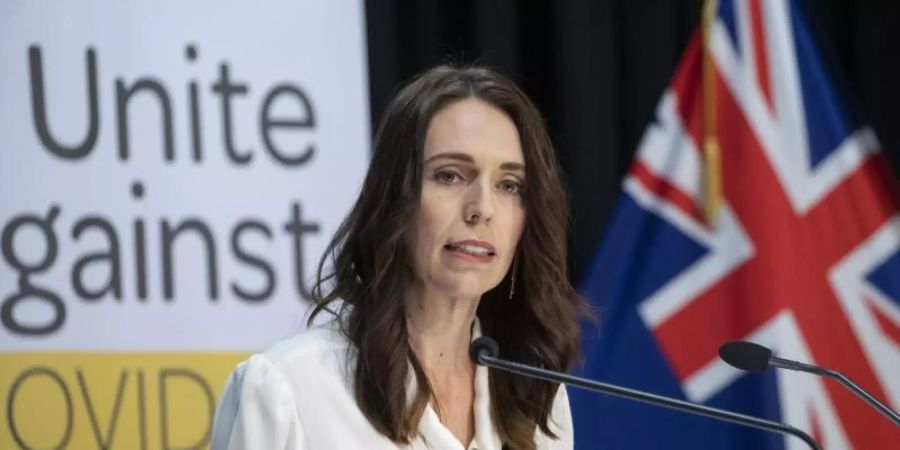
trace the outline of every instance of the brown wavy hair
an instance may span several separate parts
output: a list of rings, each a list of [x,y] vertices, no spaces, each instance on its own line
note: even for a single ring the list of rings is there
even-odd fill
[[[526,167],[524,199],[526,215],[525,226],[517,247],[517,272],[513,297],[509,299],[512,269],[495,288],[482,295],[477,312],[484,333],[498,341],[502,357],[558,371],[567,371],[579,357],[579,317],[585,310],[583,299],[575,292],[568,278],[566,256],[568,204],[551,142],[539,110],[513,82],[493,70],[482,67],[438,66],[417,76],[397,93],[384,112],[374,140],[374,151],[360,195],[330,243],[319,264],[317,281],[313,290],[316,303],[308,323],[324,310],[340,316],[343,330],[356,350],[355,395],[359,408],[378,431],[400,445],[415,439],[419,420],[433,393],[421,366],[409,344],[405,318],[404,288],[412,275],[404,239],[418,211],[422,182],[423,149],[429,122],[438,111],[454,102],[475,97],[505,112],[518,129]],[[558,385],[493,370],[489,372],[492,416],[505,448],[533,450],[536,427],[553,438],[548,422]],[[419,388],[412,399],[407,398],[406,385],[411,367]],[[340,312],[328,307],[342,299]]]

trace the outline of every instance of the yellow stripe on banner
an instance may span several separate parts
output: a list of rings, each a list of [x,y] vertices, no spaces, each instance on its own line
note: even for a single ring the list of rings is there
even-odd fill
[[[0,449],[35,448],[45,449],[56,448],[87,450],[103,448],[137,450],[207,448],[215,405],[225,382],[237,363],[249,357],[247,353],[99,353],[75,352],[53,353],[0,353],[0,428]]]

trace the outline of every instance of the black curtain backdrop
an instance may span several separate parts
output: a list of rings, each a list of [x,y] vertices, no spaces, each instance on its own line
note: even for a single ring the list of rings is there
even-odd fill
[[[515,80],[531,96],[546,117],[566,179],[571,199],[570,270],[576,284],[595,253],[642,132],[653,117],[656,104],[674,72],[682,52],[699,23],[702,0],[566,0],[544,1],[508,0],[429,0],[411,1],[389,0],[369,2],[366,6],[372,117],[374,125],[400,84],[422,70],[442,62],[482,63],[496,68]],[[900,123],[895,115],[900,101],[900,2],[893,0],[809,0],[804,3],[826,56],[831,58],[835,75],[844,79],[868,122],[873,126],[896,173],[900,173]]]

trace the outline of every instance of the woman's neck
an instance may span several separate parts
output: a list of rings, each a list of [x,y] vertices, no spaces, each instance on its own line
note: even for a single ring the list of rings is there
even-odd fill
[[[406,305],[406,324],[410,343],[417,357],[429,372],[447,370],[454,372],[461,370],[468,372],[472,366],[468,356],[468,349],[471,338],[472,326],[478,304],[478,298],[456,298],[422,288],[409,288],[405,297]]]
[[[410,344],[432,388],[432,398],[441,421],[460,442],[466,448],[475,435],[474,413],[473,409],[475,368],[468,356],[468,349],[472,331],[472,325],[478,305],[479,298],[456,298],[420,289],[411,288],[406,291],[406,323]]]

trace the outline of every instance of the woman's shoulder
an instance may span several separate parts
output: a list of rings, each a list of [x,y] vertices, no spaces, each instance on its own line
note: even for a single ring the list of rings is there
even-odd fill
[[[242,363],[242,365],[269,365],[290,378],[294,379],[304,374],[312,375],[316,372],[327,371],[331,372],[340,366],[345,366],[352,355],[352,345],[335,320],[324,323],[313,325],[293,335],[274,344],[265,350],[255,354]]]
[[[355,360],[350,342],[333,322],[312,326],[261,351],[238,363],[227,382],[223,396],[233,395],[246,398],[251,397],[258,399],[268,398],[277,403],[281,403],[291,399],[298,401],[309,395],[315,395],[316,389],[310,391],[310,387],[326,387],[331,390],[344,391],[349,384]]]
[[[229,378],[221,395],[215,416],[212,439],[214,449],[238,448],[303,448],[304,433],[300,418],[310,411],[308,405],[320,404],[319,395],[331,398],[347,397],[351,358],[349,341],[338,328],[328,323],[308,328],[239,363]],[[284,442],[290,441],[297,445],[285,447]]]

